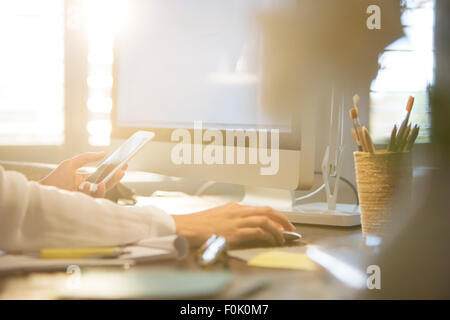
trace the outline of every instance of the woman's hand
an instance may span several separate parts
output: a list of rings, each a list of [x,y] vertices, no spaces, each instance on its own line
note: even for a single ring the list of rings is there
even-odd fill
[[[175,221],[177,234],[184,236],[189,242],[192,247],[197,247],[201,245],[214,233],[225,237],[229,245],[233,246],[243,244],[254,244],[261,243],[267,245],[281,245],[285,242],[282,231],[295,231],[295,227],[290,223],[286,217],[279,212],[269,207],[255,207],[242,205],[235,203],[230,203],[225,205],[197,213],[185,215],[176,215],[172,216]]]
[[[78,191],[80,184],[86,180],[90,173],[84,173],[78,172],[78,169],[90,163],[96,162],[104,158],[105,154],[104,152],[92,153],[94,152],[88,152],[76,156],[60,163],[56,169],[52,171],[49,175],[40,181],[41,185],[46,185],[58,187],[58,188],[70,191]],[[83,187],[83,192],[94,197],[104,197],[107,191],[114,187],[121,180],[125,173],[127,166],[125,165],[122,169],[117,171],[114,176],[110,179],[106,185],[103,183],[98,184],[97,190],[94,194],[90,192],[90,185],[87,181]]]

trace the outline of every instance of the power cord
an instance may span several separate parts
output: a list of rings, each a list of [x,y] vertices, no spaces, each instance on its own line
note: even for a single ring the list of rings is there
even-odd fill
[[[295,200],[295,202],[310,198],[311,197],[315,195],[325,188],[325,184],[323,184],[320,186],[315,190],[311,192],[306,195],[298,197]],[[356,205],[359,205],[359,199],[356,187],[354,186],[352,182],[345,178],[341,176],[339,179],[346,183],[352,190],[355,196],[356,201]],[[314,174],[318,175],[322,175],[322,172],[318,171],[315,171]],[[336,176],[331,176],[334,177]]]

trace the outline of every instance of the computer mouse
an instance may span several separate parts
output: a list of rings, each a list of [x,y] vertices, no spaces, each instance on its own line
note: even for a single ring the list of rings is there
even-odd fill
[[[298,240],[300,240],[302,237],[303,236],[298,233],[294,232],[283,231],[283,235],[286,242],[290,242]]]

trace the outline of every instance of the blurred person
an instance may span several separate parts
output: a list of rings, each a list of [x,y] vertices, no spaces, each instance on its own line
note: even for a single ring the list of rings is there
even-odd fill
[[[448,199],[450,192],[450,127],[448,123],[450,116],[450,75],[448,71],[450,66],[450,1],[435,1],[435,7],[436,15],[434,44],[436,60],[435,77],[435,83],[431,90],[430,99],[432,126],[431,145],[427,151],[427,155],[432,165],[428,172],[425,183],[418,183],[421,201],[414,201],[411,210],[404,210],[395,215],[389,238],[384,240],[380,248],[380,255],[367,259],[366,264],[376,264],[380,267],[381,277],[381,290],[371,290],[366,297],[372,298],[391,299],[450,299],[450,212]]]
[[[288,2],[273,9],[261,11],[258,16],[261,27],[262,47],[261,104],[271,115],[290,114],[292,121],[299,121],[301,125],[293,126],[293,136],[301,137],[300,127],[309,125],[309,119],[317,119],[315,135],[316,146],[316,167],[319,168],[326,148],[329,143],[330,101],[334,101],[335,111],[342,102],[347,107],[352,106],[352,97],[357,93],[360,97],[359,116],[363,124],[368,122],[370,99],[370,87],[379,70],[379,57],[386,47],[404,35],[400,19],[402,7],[400,0],[380,0],[375,3],[370,0],[302,0]],[[349,150],[355,146],[349,129],[344,131],[344,146],[342,176],[354,178],[353,154]],[[370,30],[367,26],[367,21],[371,15],[367,13],[368,7],[375,4],[381,9],[381,29]],[[352,125],[349,117],[344,117],[344,128],[348,128]],[[301,143],[297,141],[297,146],[301,148]]]

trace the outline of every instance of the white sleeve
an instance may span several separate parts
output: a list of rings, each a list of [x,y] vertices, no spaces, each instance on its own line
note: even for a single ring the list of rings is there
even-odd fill
[[[7,251],[32,251],[44,248],[54,248],[111,246],[132,243],[144,238],[170,235],[175,233],[175,224],[173,218],[163,211],[155,207],[128,207],[120,206],[106,199],[95,199],[80,192],[70,192],[51,187],[45,187],[36,182],[30,182],[22,174],[12,171],[6,171],[0,166],[0,250]]]

